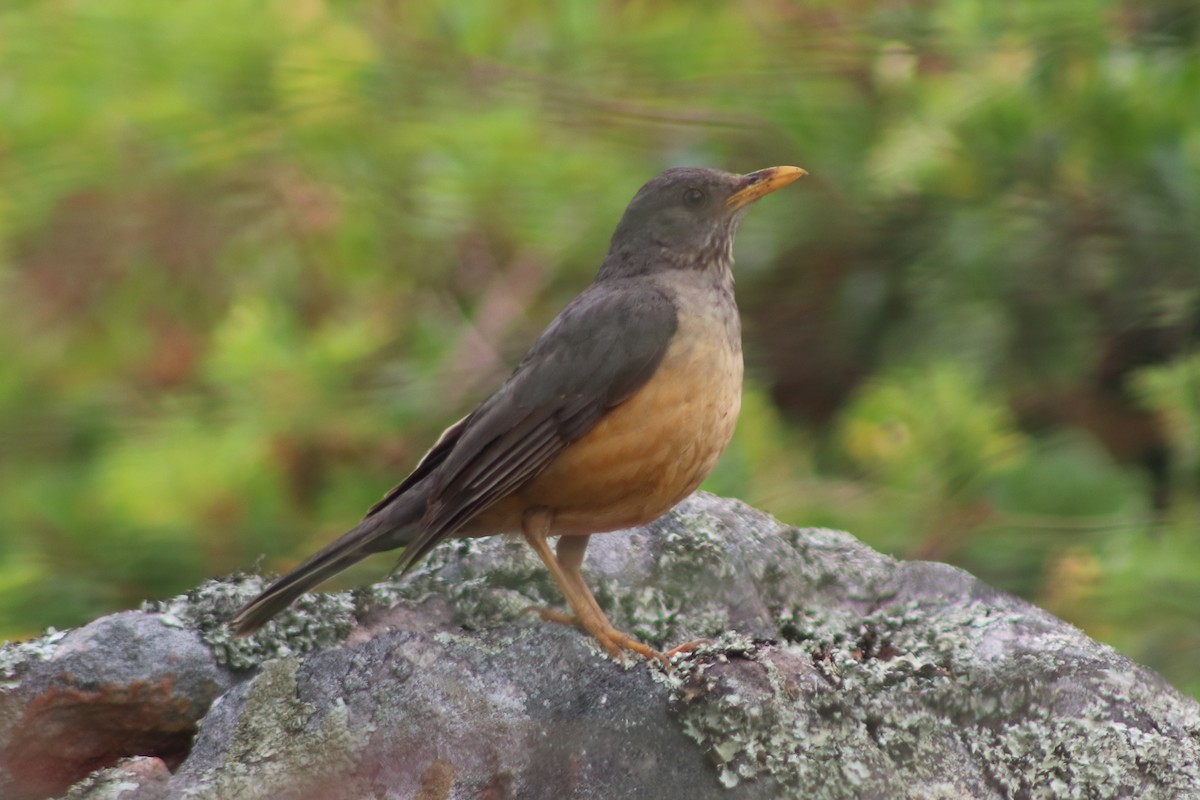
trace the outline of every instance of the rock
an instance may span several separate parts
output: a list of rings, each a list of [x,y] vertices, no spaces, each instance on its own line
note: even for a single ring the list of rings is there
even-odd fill
[[[6,648],[0,656],[0,675],[4,688],[0,696],[0,798],[44,797],[61,791],[98,767],[109,766],[125,755],[153,755],[167,765],[178,766],[189,751],[197,722],[215,699],[234,683],[230,674],[217,665],[212,652],[195,631],[175,626],[165,616],[126,612],[105,617],[67,634],[52,634],[36,643]]]
[[[171,773],[161,758],[138,756],[119,760],[114,766],[98,770],[76,784],[63,796],[63,800],[162,800],[167,796]]]
[[[254,578],[212,583],[171,602],[108,617],[53,641],[7,646],[0,659],[0,797],[25,799],[69,791],[71,798],[510,798],[1007,798],[1200,797],[1200,707],[1149,672],[1049,615],[943,564],[893,561],[839,532],[788,528],[741,504],[697,494],[652,526],[593,538],[585,570],[614,623],[659,646],[705,636],[715,639],[665,671],[655,665],[615,663],[578,632],[521,614],[528,605],[561,603],[557,590],[523,542],[502,537],[445,544],[410,578],[348,594],[310,596],[248,641],[233,639],[220,623],[262,584]]]

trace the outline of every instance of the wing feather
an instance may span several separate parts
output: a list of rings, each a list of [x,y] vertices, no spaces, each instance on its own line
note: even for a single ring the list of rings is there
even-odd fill
[[[516,490],[543,470],[559,452],[587,433],[607,410],[627,399],[647,382],[664,356],[677,326],[675,309],[669,298],[647,279],[630,279],[595,283],[557,316],[504,385],[474,412],[447,431],[417,468],[432,464],[418,480],[429,477],[429,494],[420,532],[407,548],[398,568],[406,571],[440,541],[493,503]],[[411,475],[406,484],[416,483]]]

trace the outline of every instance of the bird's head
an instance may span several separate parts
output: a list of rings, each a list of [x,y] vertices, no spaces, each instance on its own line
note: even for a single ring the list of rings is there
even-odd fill
[[[746,207],[755,200],[790,183],[807,173],[794,166],[777,166],[742,175],[704,168],[670,168],[645,184],[632,199],[615,231],[600,277],[641,274],[671,268],[696,269],[728,267],[733,237]]]

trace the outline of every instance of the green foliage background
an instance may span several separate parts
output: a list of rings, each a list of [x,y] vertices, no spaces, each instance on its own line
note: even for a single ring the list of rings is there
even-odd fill
[[[734,444],[707,485],[802,525],[836,525],[897,556],[947,559],[1070,620],[1200,694],[1200,352],[1200,10],[1185,0],[930,0],[926,2],[481,2],[477,0],[205,0],[9,0],[0,14],[0,637],[20,637],[177,592],[207,577],[254,566],[283,569],[348,525],[419,458],[432,439],[503,377],[546,320],[590,279],[624,204],[642,182],[667,165],[700,164],[741,171],[791,162],[812,176],[753,208],[737,244],[749,372],[745,409]],[[1171,505],[1155,513],[1133,444],[1147,424],[1169,439]],[[1155,336],[1155,355],[1101,382],[1108,353],[1133,332]],[[1098,438],[1096,387],[1138,410],[1108,439]],[[1028,396],[1055,410],[1053,426],[1020,424]],[[377,562],[346,581],[379,575]]]

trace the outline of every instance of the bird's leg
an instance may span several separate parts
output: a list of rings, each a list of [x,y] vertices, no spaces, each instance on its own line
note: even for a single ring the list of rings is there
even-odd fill
[[[590,535],[560,536],[555,552],[555,559],[564,573],[563,580],[571,582],[573,588],[582,588],[578,595],[585,600],[590,608],[589,616],[608,619],[581,578],[580,568]],[[525,612],[537,612],[542,619],[586,630],[578,616],[566,613],[550,608],[538,606],[529,606]]]
[[[540,509],[526,513],[523,520],[523,533],[527,542],[538,555],[558,585],[573,613],[573,618],[543,611],[543,618],[578,625],[590,635],[613,657],[620,659],[622,649],[635,652],[648,660],[652,658],[667,663],[663,655],[614,627],[599,606],[579,571],[588,540],[587,536],[560,537],[557,557],[552,553],[546,540],[551,528],[552,512]]]
[[[581,570],[585,552],[590,536],[560,536],[556,549],[557,559],[569,578],[576,582],[581,592],[594,607],[596,613],[607,623],[607,619],[582,577]],[[699,639],[681,644],[664,652],[654,651],[648,647],[644,648],[665,665],[669,665],[670,660],[676,655],[690,653],[703,645],[711,643],[711,639]],[[623,633],[614,629],[615,633],[640,647],[645,646]],[[641,654],[649,660],[650,655],[643,653],[640,649],[624,644],[625,648]],[[575,619],[561,615],[568,624],[576,624]]]

